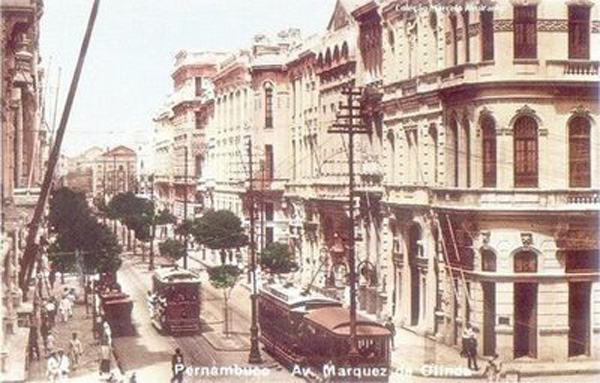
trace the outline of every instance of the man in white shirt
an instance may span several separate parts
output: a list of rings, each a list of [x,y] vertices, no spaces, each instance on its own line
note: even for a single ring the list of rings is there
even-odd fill
[[[68,377],[70,367],[70,363],[68,358],[65,354],[63,350],[59,350],[58,353],[58,382],[61,383],[66,382],[66,381]]]
[[[47,366],[47,373],[48,379],[50,383],[55,383],[58,381],[60,373],[60,359],[57,352],[51,352],[51,353],[48,359]]]

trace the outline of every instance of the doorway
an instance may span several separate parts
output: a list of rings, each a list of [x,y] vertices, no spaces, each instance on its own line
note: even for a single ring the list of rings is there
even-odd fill
[[[484,316],[483,325],[483,355],[488,356],[493,356],[496,352],[496,337],[495,333],[496,317],[496,287],[494,282],[482,282],[483,296],[483,318]]]
[[[537,358],[537,283],[515,283],[514,290],[514,358],[526,357]]]
[[[591,314],[590,310],[591,284],[588,282],[571,282],[569,285],[569,340],[568,351],[569,357],[583,355],[589,355],[590,351],[590,326]]]
[[[415,326],[419,325],[421,296],[421,287],[420,272],[418,266],[418,260],[421,256],[422,251],[420,243],[421,237],[421,228],[416,224],[412,224],[409,230],[408,240],[409,244],[408,248],[409,252],[410,283],[411,293],[411,313],[410,322],[411,326]]]

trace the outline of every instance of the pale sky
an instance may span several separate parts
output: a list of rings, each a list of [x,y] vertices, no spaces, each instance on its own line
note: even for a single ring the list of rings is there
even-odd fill
[[[182,49],[232,51],[249,46],[252,37],[257,34],[275,35],[278,31],[292,27],[300,28],[304,37],[324,31],[334,8],[335,0],[102,0],[62,148],[67,155],[78,154],[92,145],[104,147],[122,143],[136,148],[142,140],[150,141],[153,126],[152,118],[172,88],[171,75],[175,53]],[[42,66],[49,74],[48,79],[50,87],[46,98],[47,102],[48,119],[51,125],[59,66],[61,68],[58,115],[56,120],[58,124],[91,8],[92,0],[46,0],[41,25],[40,47],[42,56]]]

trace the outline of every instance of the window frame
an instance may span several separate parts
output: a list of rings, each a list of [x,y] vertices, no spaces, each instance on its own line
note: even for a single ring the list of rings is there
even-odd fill
[[[481,119],[482,149],[482,179],[483,187],[497,187],[497,142],[495,122],[490,116],[486,116]]]
[[[274,127],[273,122],[273,88],[270,86],[266,86],[264,91],[265,97],[265,129],[271,129]]]
[[[481,41],[481,49],[482,61],[494,61],[494,12],[491,10],[485,10],[480,12]]]
[[[590,34],[591,30],[591,11],[589,6],[572,4],[568,6],[568,54],[569,59],[590,60],[590,43],[591,38]],[[581,11],[585,14],[582,18],[574,17],[577,10]],[[585,38],[584,42],[580,41],[576,41],[576,37]],[[579,29],[579,34],[574,33]]]
[[[517,118],[514,124],[513,131],[513,138],[514,182],[515,188],[537,188],[539,183],[539,138],[538,140],[539,127],[538,122],[531,116],[524,115]],[[531,125],[527,126],[524,121],[530,121]],[[534,132],[525,132],[526,129],[532,130]],[[528,163],[533,159],[533,164]]]
[[[590,120],[582,116],[576,116],[569,120],[568,127],[569,173],[569,187],[574,188],[587,188],[591,187],[591,125]],[[582,132],[572,132],[577,128],[582,129]],[[580,121],[581,125],[576,125]],[[583,166],[576,166],[578,165],[585,165]],[[583,175],[581,174],[583,168]]]
[[[513,22],[514,26],[513,35],[514,59],[537,59],[537,47],[538,43],[537,38],[537,5],[529,5],[525,6],[513,6]]]

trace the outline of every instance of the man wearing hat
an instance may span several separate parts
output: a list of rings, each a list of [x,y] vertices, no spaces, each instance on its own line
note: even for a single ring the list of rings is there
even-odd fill
[[[60,373],[60,361],[59,356],[57,351],[51,351],[47,363],[47,373],[48,379],[50,383],[57,383]]]

